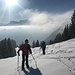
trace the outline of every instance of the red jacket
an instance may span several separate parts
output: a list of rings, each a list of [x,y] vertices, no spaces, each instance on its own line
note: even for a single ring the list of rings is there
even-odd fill
[[[22,53],[26,55],[27,54],[29,54],[29,51],[31,55],[32,53],[32,52],[29,44],[23,44],[19,47],[19,51],[22,50]]]

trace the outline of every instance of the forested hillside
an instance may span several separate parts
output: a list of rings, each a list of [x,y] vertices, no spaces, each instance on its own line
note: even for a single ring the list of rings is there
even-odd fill
[[[16,55],[16,51],[15,50],[16,44],[15,40],[13,40],[9,38],[8,39],[4,38],[6,39],[0,41],[0,59],[3,58],[12,57]]]

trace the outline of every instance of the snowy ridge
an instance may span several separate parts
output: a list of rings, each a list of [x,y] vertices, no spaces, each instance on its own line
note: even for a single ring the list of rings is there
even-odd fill
[[[18,61],[18,56],[12,57],[14,58],[0,59],[0,75],[75,75],[75,39],[72,39],[64,42],[58,43],[52,45],[48,45],[46,48],[46,55],[42,55],[42,49],[41,51],[40,47],[34,48],[32,49],[33,53],[33,58],[32,55],[29,55],[29,60],[30,70],[27,70],[25,66],[25,71],[23,71],[25,72],[21,71],[21,59],[22,61],[21,57],[21,53],[19,59],[19,64]],[[16,50],[18,49],[17,47]],[[34,59],[35,57],[35,61]]]

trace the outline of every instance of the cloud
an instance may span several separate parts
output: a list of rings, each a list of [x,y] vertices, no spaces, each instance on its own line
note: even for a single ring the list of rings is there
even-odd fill
[[[42,25],[47,23],[49,19],[48,15],[46,13],[36,12],[38,13],[34,13],[34,15],[31,15],[33,16],[29,18],[30,24],[35,25]]]
[[[24,17],[28,20],[29,24],[30,25],[23,25],[19,26],[21,25],[17,26],[1,26],[0,29],[0,34],[2,39],[5,37],[9,37],[14,39],[18,42],[16,43],[22,43],[20,42],[26,39],[24,38],[27,38],[31,40],[32,43],[32,40],[37,40],[37,39],[39,40],[43,40],[47,38],[50,34],[61,26],[63,27],[67,24],[71,22],[70,21],[73,11],[69,11],[64,13],[58,14],[59,13],[54,14],[46,12],[41,12],[37,10],[26,9],[28,10],[20,11],[18,14],[22,17]]]
[[[36,9],[36,10],[29,9],[25,9],[25,10],[19,12],[19,15],[24,18],[24,16],[27,20],[28,19],[30,25],[34,25],[34,26],[38,25],[38,26],[42,27],[44,32],[48,32],[53,30],[56,29],[61,26],[65,26],[66,24],[70,23],[72,14],[73,12],[73,10],[62,13],[53,13],[55,14],[44,11],[41,12]]]
[[[48,21],[48,17],[47,12],[41,12],[36,9],[37,10],[27,9],[26,10],[20,11],[19,14],[22,18],[23,17],[27,18],[30,22],[30,24],[35,25],[40,25],[46,23]]]
[[[41,30],[42,29],[38,26],[31,26],[33,25],[29,26],[28,25],[26,26],[1,26],[0,29],[0,36],[1,34],[0,40],[3,40],[5,38],[9,38],[9,37],[15,40],[16,40],[17,44],[21,44],[23,40],[24,42],[25,39],[29,39],[29,43],[32,43],[34,41],[32,40],[37,40],[37,38],[40,42],[40,40],[44,40],[46,37],[43,33]],[[41,31],[40,33],[37,31]],[[42,35],[42,36],[41,37],[41,35]]]
[[[37,11],[34,12],[34,11],[30,9],[26,9],[26,10],[21,11],[17,14],[19,15],[23,18],[24,17],[28,19],[29,18],[33,15],[35,15],[33,14]]]

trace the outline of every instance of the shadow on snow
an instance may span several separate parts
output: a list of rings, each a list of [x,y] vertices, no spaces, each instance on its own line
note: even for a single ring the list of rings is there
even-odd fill
[[[25,74],[28,75],[42,75],[41,71],[37,68],[38,69],[35,69],[31,67],[29,70],[29,72],[25,70],[24,71]]]

